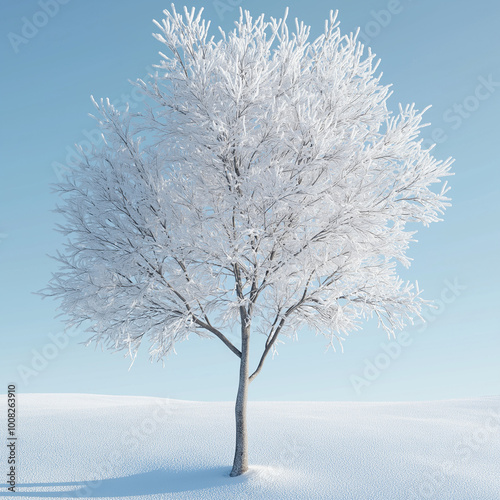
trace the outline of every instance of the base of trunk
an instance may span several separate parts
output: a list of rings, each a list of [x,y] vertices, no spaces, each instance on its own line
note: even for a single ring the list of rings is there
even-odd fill
[[[230,474],[230,477],[236,477],[241,475],[247,472],[248,471],[248,467],[247,467],[243,469],[236,469],[235,471],[234,466]]]

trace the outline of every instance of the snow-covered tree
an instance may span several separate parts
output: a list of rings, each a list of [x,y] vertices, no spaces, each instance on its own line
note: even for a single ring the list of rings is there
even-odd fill
[[[325,336],[332,345],[338,344],[365,320],[374,316],[389,336],[420,312],[423,300],[417,287],[398,278],[396,264],[410,265],[406,252],[414,233],[407,224],[436,222],[448,204],[446,183],[431,191],[449,172],[452,160],[437,161],[419,139],[423,115],[412,106],[400,107],[397,115],[388,110],[389,87],[381,84],[375,56],[361,45],[354,34],[341,36],[335,14],[331,13],[322,35],[309,42],[310,28],[297,20],[292,34],[284,19],[253,18],[243,11],[233,32],[209,37],[209,26],[194,9],[180,14],[172,7],[158,27],[156,39],[166,47],[156,74],[138,84],[147,97],[142,113],[120,112],[107,101],[96,103],[104,143],[91,154],[58,186],[63,200],[58,210],[66,220],[61,229],[68,237],[67,247],[56,257],[60,265],[45,293],[59,298],[70,326],[86,324],[91,340],[117,350],[126,350],[133,359],[142,342],[149,344],[151,359],[161,359],[190,334],[219,339],[240,361],[239,384],[236,402],[236,449],[231,476],[247,471],[246,407],[249,383],[258,375],[281,335],[291,337],[302,327]],[[265,335],[265,347],[256,368],[249,367],[250,337],[257,333]],[[235,344],[230,340],[236,328],[240,338]]]

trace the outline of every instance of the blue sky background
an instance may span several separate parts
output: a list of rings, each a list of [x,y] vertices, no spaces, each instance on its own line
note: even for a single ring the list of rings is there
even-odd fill
[[[287,341],[251,385],[251,400],[419,400],[475,397],[499,394],[500,371],[499,367],[500,339],[497,315],[499,307],[499,201],[500,29],[500,3],[496,1],[431,0],[241,1],[240,5],[255,16],[263,12],[279,18],[288,4],[292,21],[295,16],[311,25],[313,38],[321,33],[330,9],[338,9],[343,33],[361,27],[363,37],[381,59],[384,83],[394,83],[390,106],[415,102],[419,110],[432,103],[425,119],[433,124],[424,131],[425,139],[439,141],[434,154],[441,158],[456,157],[451,180],[453,204],[443,222],[420,230],[410,252],[414,265],[402,273],[405,279],[418,280],[426,298],[437,300],[438,309],[427,312],[428,325],[408,328],[404,347],[393,349],[393,360],[384,354],[385,334],[371,323],[344,342],[345,353],[324,352],[326,339],[301,333],[298,342]],[[53,229],[57,218],[51,211],[58,200],[49,186],[57,180],[58,169],[74,161],[74,144],[86,141],[94,128],[90,94],[120,103],[133,98],[128,80],[146,76],[148,66],[157,62],[161,45],[152,38],[153,18],[160,19],[169,2],[153,0],[111,2],[66,0],[44,16],[41,2],[26,0],[22,2],[2,2],[0,20],[2,75],[1,84],[0,286],[0,392],[13,381],[21,392],[70,392],[147,395],[196,400],[233,400],[236,392],[238,362],[221,342],[193,338],[177,346],[177,354],[167,358],[165,365],[149,362],[144,348],[130,371],[128,358],[81,345],[85,335],[68,338],[56,349],[50,336],[63,333],[54,303],[31,293],[44,287],[56,265],[46,254],[54,254],[63,240]],[[205,7],[205,17],[228,31],[238,15],[238,0],[205,1],[187,4]],[[25,19],[40,26],[30,31]]]

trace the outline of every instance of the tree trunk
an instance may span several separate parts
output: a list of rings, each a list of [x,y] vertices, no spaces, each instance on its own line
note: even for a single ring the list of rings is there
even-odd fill
[[[235,407],[236,431],[236,448],[234,457],[233,466],[230,476],[234,477],[245,473],[248,469],[248,448],[247,425],[247,401],[249,381],[248,378],[249,344],[250,330],[249,325],[242,327],[242,342],[240,368],[239,384]]]

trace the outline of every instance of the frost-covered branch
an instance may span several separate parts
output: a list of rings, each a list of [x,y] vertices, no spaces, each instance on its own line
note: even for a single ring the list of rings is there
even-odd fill
[[[293,33],[285,19],[253,18],[243,11],[233,31],[212,38],[199,10],[179,12],[172,8],[158,24],[157,40],[165,46],[156,74],[136,83],[148,97],[141,113],[119,112],[107,101],[97,102],[99,125],[105,140],[59,187],[63,201],[59,211],[66,221],[61,227],[69,242],[57,258],[60,264],[46,293],[58,297],[71,325],[85,324],[95,340],[134,356],[144,338],[149,340],[151,357],[160,359],[191,334],[218,338],[239,358],[242,351],[228,339],[243,323],[267,336],[265,347],[252,381],[281,336],[293,336],[302,326],[326,336],[330,342],[340,341],[370,317],[376,317],[389,336],[421,312],[422,302],[419,289],[397,277],[397,262],[408,268],[412,260],[406,255],[415,233],[407,223],[428,225],[439,220],[449,204],[444,177],[450,175],[451,160],[436,160],[419,138],[423,115],[410,104],[392,112],[388,106],[389,88],[380,82],[375,55],[361,45],[353,34],[342,35],[332,12],[322,35],[311,41],[309,27],[297,21]]]

